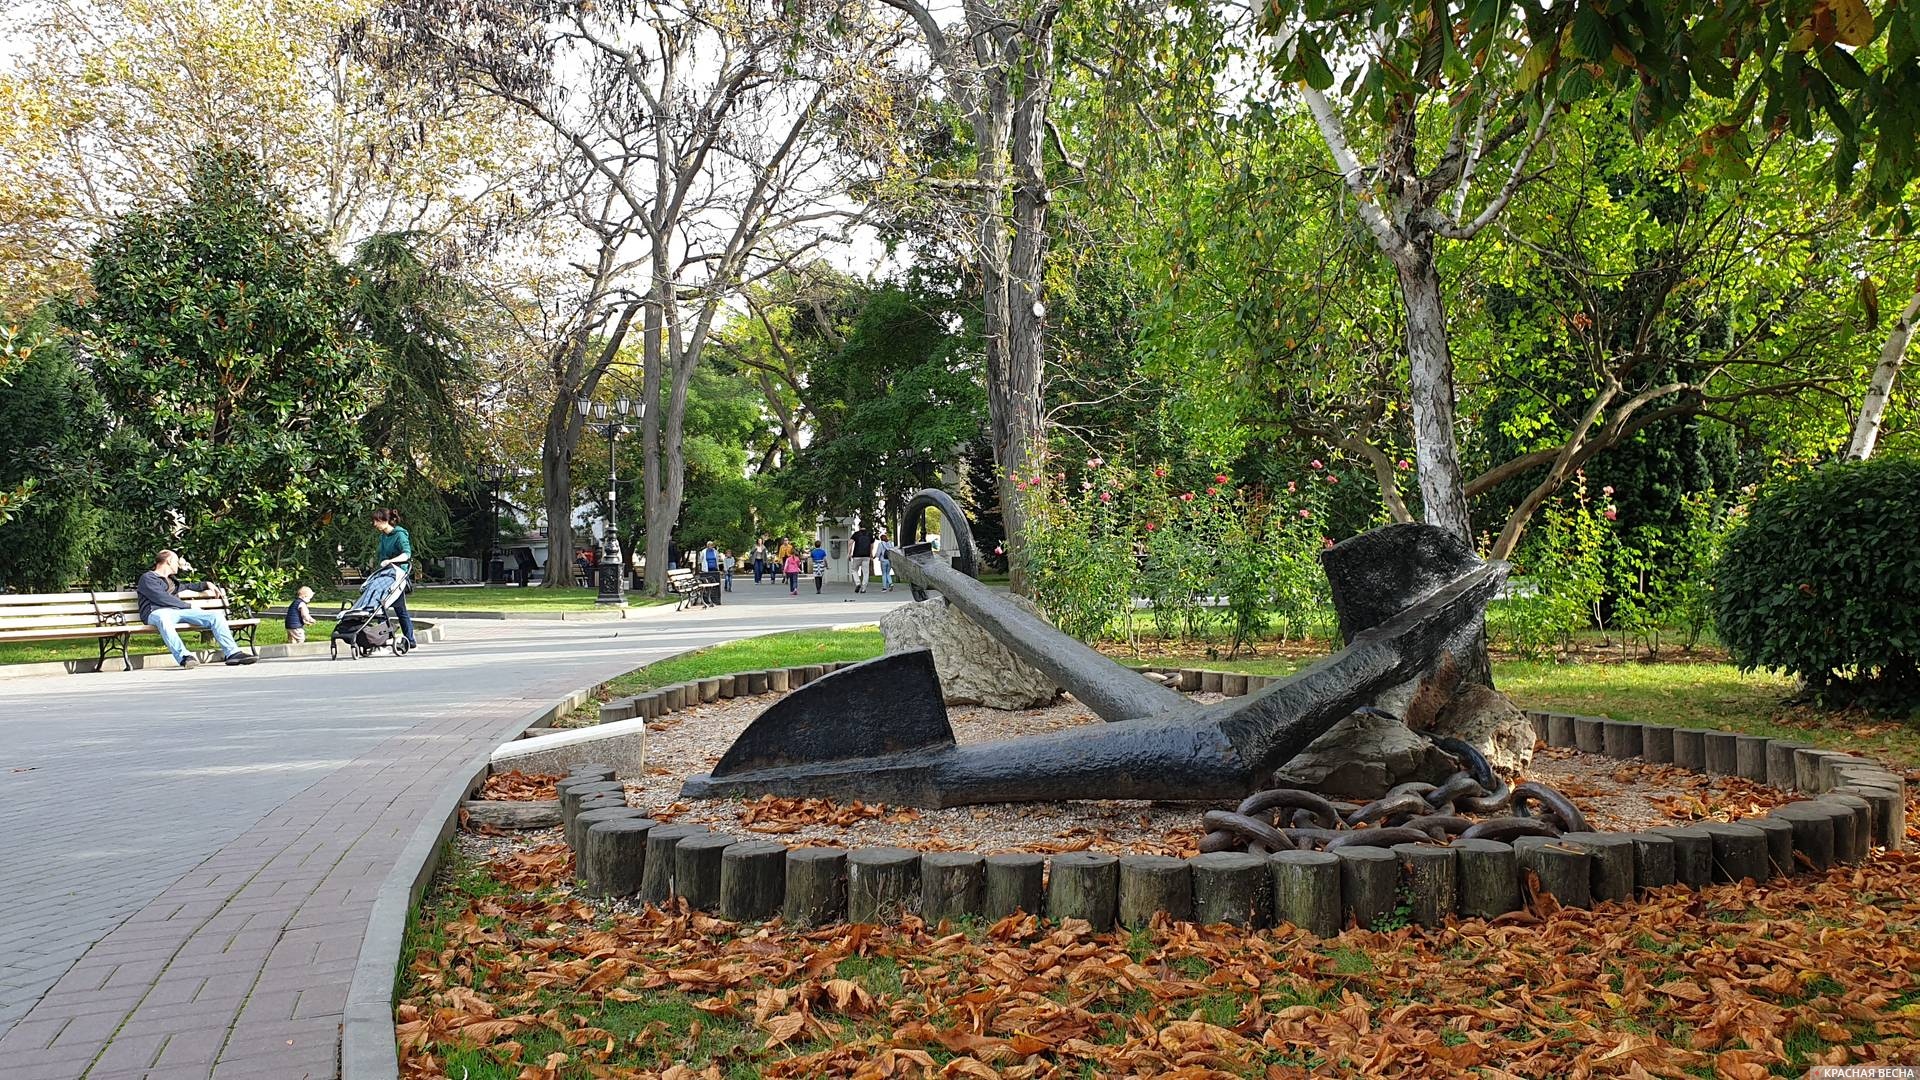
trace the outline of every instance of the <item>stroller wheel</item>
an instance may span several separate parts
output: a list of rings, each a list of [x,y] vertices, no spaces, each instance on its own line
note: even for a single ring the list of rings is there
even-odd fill
[[[337,640],[330,642],[330,660],[337,661],[339,655],[338,644]]]

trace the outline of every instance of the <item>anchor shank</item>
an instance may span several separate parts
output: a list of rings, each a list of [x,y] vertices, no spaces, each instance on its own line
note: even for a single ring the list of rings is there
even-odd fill
[[[1024,610],[971,577],[954,569],[924,544],[905,547],[898,572],[911,583],[944,596],[996,640],[1069,691],[1097,715],[1110,722],[1154,716],[1197,715],[1198,707],[1178,693],[1144,678]]]

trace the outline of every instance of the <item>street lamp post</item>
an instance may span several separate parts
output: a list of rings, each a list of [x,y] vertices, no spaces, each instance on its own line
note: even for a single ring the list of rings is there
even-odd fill
[[[644,402],[636,412],[633,400],[623,395],[615,401],[611,410],[607,404],[580,397],[575,400],[578,413],[584,419],[591,416],[595,429],[607,440],[609,457],[608,511],[599,574],[597,605],[622,606],[627,605],[626,568],[617,530],[617,491],[618,485],[616,439],[619,432],[634,425],[625,418],[632,414],[638,420],[644,417]]]

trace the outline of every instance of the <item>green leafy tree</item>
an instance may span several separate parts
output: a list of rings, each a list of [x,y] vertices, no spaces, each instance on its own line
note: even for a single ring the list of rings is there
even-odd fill
[[[743,368],[761,378],[770,409],[780,415],[791,448],[782,467],[775,471],[779,486],[810,513],[839,515],[862,511],[873,521],[876,501],[892,502],[903,492],[937,483],[943,469],[964,453],[986,427],[986,396],[979,382],[980,357],[953,291],[924,276],[905,283],[869,286],[841,279],[814,289],[791,288],[761,304],[753,324],[733,328],[731,351]],[[997,481],[982,485],[997,492]],[[803,427],[810,438],[796,438]]]
[[[279,595],[332,517],[365,510],[390,488],[394,470],[370,451],[360,424],[375,396],[379,346],[352,333],[350,284],[341,266],[266,182],[257,164],[242,152],[218,147],[200,153],[186,199],[128,215],[93,249],[91,297],[67,315],[117,425],[102,454],[107,474],[116,477],[109,506],[135,542],[117,554],[112,570],[126,578],[158,547],[182,548],[201,569],[245,597],[260,599]]]
[[[467,284],[437,265],[425,235],[386,232],[360,243],[346,269],[348,317],[354,337],[379,349],[373,391],[359,424],[366,446],[395,477],[392,487],[370,495],[375,503],[400,510],[412,538],[419,573],[436,558],[470,549],[456,520],[484,487],[472,474],[473,446],[480,440],[470,401],[480,379],[465,327],[479,301]],[[313,547],[319,561],[306,572],[324,581],[334,576],[336,551],[347,552],[350,561],[371,564],[378,537],[364,514],[356,513],[331,523],[332,542]]]
[[[90,552],[99,539],[103,523],[96,507],[96,453],[107,428],[104,410],[98,393],[51,330],[51,316],[44,310],[5,338],[12,369],[0,383],[0,491],[32,491],[32,499],[21,499],[9,521],[4,499],[0,499],[0,587],[31,591],[60,591],[83,577]]]

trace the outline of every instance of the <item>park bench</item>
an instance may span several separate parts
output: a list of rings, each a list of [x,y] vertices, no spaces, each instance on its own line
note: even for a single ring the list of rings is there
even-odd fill
[[[683,610],[689,606],[712,606],[718,603],[719,581],[702,575],[689,568],[676,568],[668,570],[667,579],[669,591],[676,593],[681,597],[677,610]]]
[[[139,598],[134,591],[86,592],[47,594],[0,594],[0,642],[33,642],[63,640],[96,640],[101,670],[110,656],[120,656],[125,670],[131,668],[128,646],[133,635],[158,633],[139,618]],[[197,609],[226,612],[236,637],[252,650],[259,621],[246,609],[231,605],[225,597],[183,591],[179,595]]]

